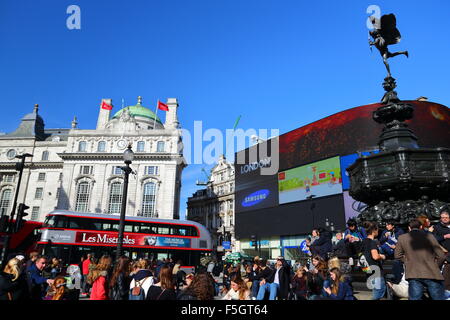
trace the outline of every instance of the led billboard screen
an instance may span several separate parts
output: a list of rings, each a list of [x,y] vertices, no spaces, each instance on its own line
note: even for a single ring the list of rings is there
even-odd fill
[[[339,155],[348,155],[364,150],[371,150],[378,147],[379,136],[382,131],[383,125],[376,123],[372,118],[373,113],[381,104],[377,103],[348,109],[281,135],[279,139],[280,163],[280,171],[303,165],[317,160]],[[450,109],[443,105],[425,101],[404,101],[414,105],[414,118],[405,122],[419,138],[418,142],[420,147],[441,147],[450,148]]]
[[[242,151],[236,154],[235,163],[235,210],[237,213],[278,206],[278,184],[277,180],[278,164],[278,153],[276,157],[272,156],[272,144],[266,141],[258,144]],[[269,169],[273,168],[273,174],[264,174],[264,169]],[[274,138],[274,143],[278,144],[278,138]]]
[[[342,182],[339,157],[332,157],[334,158],[327,159],[281,172],[278,175],[279,202],[280,204],[299,201],[308,199],[309,196],[322,197],[342,193]]]

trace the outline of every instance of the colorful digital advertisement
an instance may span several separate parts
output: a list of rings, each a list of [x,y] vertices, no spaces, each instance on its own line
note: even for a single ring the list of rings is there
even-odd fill
[[[342,181],[339,156],[316,162],[278,173],[278,178],[279,202],[281,204],[305,200],[311,196],[316,198],[331,195],[342,193]]]

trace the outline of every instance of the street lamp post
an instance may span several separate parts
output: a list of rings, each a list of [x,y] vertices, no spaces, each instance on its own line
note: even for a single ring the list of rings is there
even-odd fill
[[[129,175],[132,171],[130,165],[134,158],[134,154],[131,148],[131,143],[125,151],[123,156],[124,160],[125,166],[121,167],[124,172],[124,182],[123,187],[122,202],[120,219],[119,228],[118,241],[116,253],[116,262],[122,254],[123,238],[125,219],[126,208],[127,202],[127,193],[128,187]]]

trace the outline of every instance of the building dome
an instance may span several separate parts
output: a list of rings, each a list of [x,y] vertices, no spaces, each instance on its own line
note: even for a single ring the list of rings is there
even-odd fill
[[[156,117],[156,122],[162,124],[162,123],[158,116],[156,116],[154,112],[145,107],[141,104],[143,98],[139,97],[138,98],[138,103],[135,105],[126,107],[120,110],[113,115],[112,119],[119,119],[124,109],[128,109],[130,115],[134,117],[141,117],[146,118],[153,121],[154,121]]]

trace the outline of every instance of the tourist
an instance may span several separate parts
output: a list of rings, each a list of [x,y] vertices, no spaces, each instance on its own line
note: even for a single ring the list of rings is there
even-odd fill
[[[27,300],[29,296],[28,287],[27,282],[25,276],[21,271],[20,260],[16,258],[11,258],[7,263],[3,271],[4,272],[0,272],[0,301],[5,300],[13,301],[22,300]]]
[[[151,286],[150,287],[146,295],[146,300],[176,300],[175,286],[173,280],[172,269],[168,265],[162,267],[160,271],[159,277],[159,281]]]
[[[90,300],[109,300],[109,284],[108,286],[109,273],[112,263],[111,257],[107,255],[103,255],[99,260],[98,264],[94,265],[89,274],[87,280],[92,286],[92,290],[90,296]]]
[[[308,288],[307,273],[308,269],[307,268],[303,266],[299,266],[299,268],[297,268],[296,272],[291,282],[292,286],[292,289],[296,300],[307,300],[308,292]]]
[[[382,265],[381,261],[386,259],[386,255],[380,254],[377,241],[375,240],[378,236],[379,231],[378,226],[375,222],[366,222],[364,226],[367,233],[367,237],[362,242],[362,253],[364,256],[371,271],[376,273],[370,276],[370,281],[373,287],[372,292],[372,300],[378,300],[382,299],[385,295],[386,291],[386,285],[384,277]]]
[[[330,287],[324,287],[325,294],[325,298],[328,298],[332,300],[355,300],[352,289],[351,288],[346,281],[342,278],[341,273],[338,268],[334,268],[330,270]]]
[[[214,300],[214,286],[208,274],[206,273],[201,273],[196,275],[195,275],[192,281],[186,289],[181,292],[177,298],[177,300]]]
[[[308,280],[308,290],[309,294],[308,299],[313,300],[319,299],[323,293],[323,289],[325,281],[328,280],[328,272],[327,265],[324,259],[320,256],[313,256],[311,267],[307,274]]]
[[[144,300],[147,294],[150,287],[154,282],[154,276],[150,268],[150,261],[144,259],[140,259],[136,265],[137,270],[135,272],[130,283],[129,300]],[[141,288],[143,291],[135,289],[137,287]],[[134,293],[132,292],[134,288]]]
[[[347,224],[348,228],[346,230],[344,234],[344,238],[347,255],[349,258],[349,264],[354,266],[354,261],[358,256],[361,251],[362,242],[367,236],[366,230],[357,226],[356,220],[352,219],[348,219]]]
[[[46,293],[47,285],[51,285],[54,281],[43,276],[43,270],[47,263],[46,257],[38,256],[34,263],[30,267],[27,271],[27,280],[29,285],[31,300],[42,300]]]
[[[328,255],[332,250],[332,233],[327,230],[323,228],[320,228],[315,230],[317,235],[320,237],[314,241],[310,246],[311,253],[314,255],[318,255],[322,257],[324,260],[328,259]]]
[[[225,300],[250,300],[250,291],[245,283],[239,275],[235,274],[230,280],[231,282],[230,289],[226,295],[221,299]]]
[[[129,291],[131,279],[129,278],[130,262],[128,258],[124,256],[121,256],[116,264],[109,283],[109,300],[128,300]]]
[[[447,256],[443,266],[442,273],[444,277],[444,282],[445,288],[447,292],[447,295],[450,295],[450,226],[449,209],[445,208],[440,211],[440,222],[434,226],[434,230],[433,233],[439,243],[447,252]]]
[[[341,232],[337,232],[335,238],[336,236],[336,241],[333,243],[332,248],[332,255],[337,257],[339,258],[346,257],[347,255],[345,244],[345,241]]]
[[[425,287],[427,289],[431,299],[436,300],[443,300],[445,297],[444,282],[444,278],[440,271],[442,265],[446,258],[445,252],[431,233],[424,233],[421,229],[422,223],[417,219],[413,219],[409,224],[409,228],[410,232],[399,237],[395,252],[395,258],[402,260],[405,265],[405,278],[408,282],[409,286],[408,292],[409,296],[409,300],[418,300],[422,299]]]
[[[92,262],[93,258],[93,255],[89,253],[88,253],[86,257],[87,258],[83,260],[82,267],[82,296],[88,296],[89,294],[90,289],[90,285],[87,280],[88,275],[90,270],[90,266]]]
[[[394,254],[394,250],[396,246],[396,244],[400,235],[404,234],[404,231],[400,228],[395,226],[395,222],[393,221],[388,221],[386,224],[386,229],[382,232],[379,240],[380,242],[380,251],[381,253],[386,255],[387,258],[393,258]]]
[[[67,284],[66,279],[62,276],[57,276],[54,280],[54,282],[50,286],[46,296],[45,295],[44,300],[69,300],[69,291],[66,286],[67,286]]]

